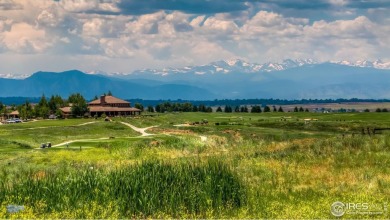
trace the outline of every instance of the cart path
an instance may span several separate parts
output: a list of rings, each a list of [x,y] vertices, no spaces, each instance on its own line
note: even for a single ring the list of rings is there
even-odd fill
[[[141,133],[141,135],[133,138],[151,136],[156,134],[151,134],[146,132],[146,130],[158,126],[152,126],[144,128],[139,128],[134,126],[130,124],[125,122],[120,122],[123,124],[131,128],[137,132]],[[108,137],[103,137],[103,138],[85,139],[71,140],[54,145],[51,146],[54,147],[58,147],[68,145],[75,142],[95,141],[102,140],[106,140],[111,139]],[[81,126],[91,124],[97,122],[88,122],[86,123],[84,123],[76,126]],[[43,149],[41,148],[34,148],[37,149]]]
[[[154,135],[156,134],[151,134],[146,132],[146,130],[154,127],[159,127],[157,126],[152,126],[144,128],[140,128],[136,127],[135,126],[125,122],[120,122],[123,124],[131,128],[137,132],[141,133],[141,136],[149,136]]]
[[[58,144],[51,146],[53,147],[57,147],[66,145],[76,142],[90,141],[103,140],[107,140],[110,138],[103,137],[105,138],[86,139],[72,140],[68,141]]]

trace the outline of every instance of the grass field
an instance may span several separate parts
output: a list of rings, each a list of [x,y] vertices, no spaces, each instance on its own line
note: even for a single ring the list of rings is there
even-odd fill
[[[44,121],[7,125],[0,125],[0,218],[336,218],[331,212],[331,205],[337,201],[344,202],[344,218],[390,218],[387,208],[390,196],[390,130],[372,134],[373,128],[390,128],[390,113],[263,113],[259,114],[241,113],[170,113],[141,118],[114,118],[112,122],[105,122],[101,119],[75,119]],[[140,128],[156,126],[147,130],[150,136],[144,136],[120,122],[125,122]],[[7,205],[23,205],[25,210],[14,214],[7,212]],[[55,146],[49,149],[39,149],[40,144],[50,142]],[[207,121],[205,125],[188,125],[193,123]]]

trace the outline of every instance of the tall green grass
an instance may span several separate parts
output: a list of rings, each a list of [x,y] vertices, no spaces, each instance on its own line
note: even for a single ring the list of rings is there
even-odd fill
[[[49,170],[37,172],[29,171],[19,175],[10,182],[6,182],[7,176],[7,171],[3,169],[0,182],[0,204],[5,202],[20,204],[38,209],[37,204],[45,203],[44,209],[40,208],[42,213],[51,213],[76,210],[80,213],[77,218],[88,218],[88,208],[90,204],[115,204],[113,211],[119,212],[121,218],[136,217],[157,217],[157,213],[164,213],[174,217],[181,217],[185,212],[193,216],[204,217],[210,210],[215,213],[244,206],[246,194],[243,184],[229,166],[219,161],[210,160],[200,164],[190,163],[176,163],[172,164],[156,161],[142,163],[108,171],[106,168],[102,170],[91,167],[83,167],[78,171],[70,171],[66,168],[55,172]],[[93,213],[95,218],[100,217],[98,213]],[[81,213],[79,209],[86,209]]]

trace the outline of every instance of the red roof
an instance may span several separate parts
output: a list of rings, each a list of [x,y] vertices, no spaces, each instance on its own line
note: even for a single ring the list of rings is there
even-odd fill
[[[71,107],[64,107],[62,108],[59,109],[64,113],[71,113]]]
[[[140,112],[141,110],[136,108],[128,107],[111,107],[93,106],[89,106],[89,111],[92,112]]]
[[[10,115],[19,115],[19,111],[17,110],[16,111],[12,111],[12,112],[8,114]]]
[[[124,100],[117,98],[113,96],[110,96],[106,95],[105,98],[105,103],[103,104],[129,104],[131,103]],[[88,103],[89,104],[98,105],[102,104],[101,102],[101,98],[99,98],[95,100]]]

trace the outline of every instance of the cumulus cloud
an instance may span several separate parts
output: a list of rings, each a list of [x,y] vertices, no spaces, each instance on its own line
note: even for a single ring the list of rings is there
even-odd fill
[[[212,14],[217,13],[239,11],[248,9],[248,7],[244,1],[239,0],[235,1],[215,0],[211,1],[207,0],[199,0],[195,1],[181,0],[141,0],[143,1],[135,0],[122,0],[116,4],[119,9],[121,13],[135,15],[153,13],[162,10],[172,10],[179,11],[192,14]]]
[[[287,0],[241,0],[233,1],[217,0],[213,1],[205,0],[192,1],[182,0],[145,0],[141,1],[129,0],[42,0],[38,1],[18,0],[18,10],[3,10],[0,16],[0,62],[9,61],[4,54],[15,54],[32,58],[27,54],[38,54],[42,61],[34,57],[34,62],[41,62],[43,66],[47,61],[41,57],[50,57],[53,63],[57,59],[61,66],[69,65],[68,69],[80,68],[90,70],[95,68],[106,71],[129,71],[140,68],[147,68],[204,64],[212,61],[234,57],[240,57],[253,62],[277,61],[287,58],[313,58],[319,60],[342,59],[390,59],[390,41],[388,37],[390,33],[389,18],[386,1],[374,0],[369,4],[364,1],[340,0],[322,0],[318,1],[300,0],[295,1]],[[0,0],[0,11],[7,4],[13,4],[17,1]]]
[[[17,23],[19,24],[14,24],[9,32],[3,32],[3,44],[9,49],[21,53],[38,53],[42,52],[51,45],[51,42],[46,39],[44,30],[40,30],[33,27],[25,23]]]
[[[59,3],[61,7],[68,11],[73,12],[79,12],[98,13],[107,14],[119,12],[119,10],[116,6],[117,1],[119,0],[59,0]]]
[[[15,1],[9,0],[0,0],[0,10],[19,10],[23,9],[22,5],[14,2]]]

